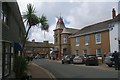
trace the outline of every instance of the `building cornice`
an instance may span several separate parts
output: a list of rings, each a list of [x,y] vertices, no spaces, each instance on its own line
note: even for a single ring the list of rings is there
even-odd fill
[[[54,29],[53,31],[60,30],[64,30],[60,28],[56,28],[58,29]]]

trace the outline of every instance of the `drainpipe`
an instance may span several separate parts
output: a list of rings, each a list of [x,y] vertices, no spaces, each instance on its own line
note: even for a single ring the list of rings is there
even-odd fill
[[[61,32],[60,35],[60,53],[59,58],[61,61]]]

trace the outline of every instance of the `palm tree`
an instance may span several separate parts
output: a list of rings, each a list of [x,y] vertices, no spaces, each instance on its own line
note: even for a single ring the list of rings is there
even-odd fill
[[[46,30],[48,33],[49,26],[47,22],[48,21],[46,17],[47,16],[42,15],[40,19],[41,26],[41,30],[43,30],[44,32],[44,40],[45,38],[45,32]]]
[[[32,4],[28,4],[27,7],[27,9],[24,15],[23,14],[23,19],[25,19],[24,23],[25,21],[28,27],[28,31],[27,29],[25,37],[23,44],[23,50],[26,42],[27,37],[28,39],[28,34],[32,26],[34,26],[38,24],[39,24],[39,19],[36,15],[35,13],[35,9],[33,5]]]
[[[28,27],[28,31],[27,29],[25,37],[23,44],[23,50],[26,42],[26,40],[28,37],[29,32],[32,26],[36,26],[37,24],[41,23],[41,29],[45,31],[48,30],[49,27],[47,23],[48,20],[47,20],[46,16],[42,15],[41,18],[37,17],[38,16],[34,13],[36,13],[35,10],[34,6],[32,4],[28,4],[27,7],[27,9],[24,15],[23,14],[23,18],[26,20],[23,22],[26,22]]]

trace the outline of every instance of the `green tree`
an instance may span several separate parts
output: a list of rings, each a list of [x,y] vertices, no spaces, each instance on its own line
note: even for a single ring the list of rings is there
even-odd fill
[[[31,28],[32,27],[38,25],[40,22],[41,24],[41,28],[43,31],[43,27],[48,26],[47,21],[48,21],[46,17],[42,15],[40,19],[38,16],[34,13],[36,13],[35,10],[34,6],[32,4],[28,4],[27,7],[27,9],[24,15],[23,16],[24,21],[25,19],[24,23],[25,21],[28,27],[27,31],[26,32],[25,38],[23,44],[23,50],[25,45],[25,44],[28,37],[29,32]],[[44,28],[44,30],[49,30],[45,28]]]
[[[47,22],[48,21],[46,17],[47,16],[42,15],[39,21],[40,21],[41,25],[41,30],[43,30],[44,32],[44,40],[45,38],[45,32],[46,30],[48,33],[49,27],[49,26]]]
[[[35,9],[33,5],[32,4],[28,4],[27,7],[27,9],[24,15],[23,14],[23,19],[25,19],[24,23],[25,21],[28,27],[27,31],[26,32],[25,38],[23,44],[23,48],[24,48],[26,41],[27,37],[28,39],[28,34],[32,26],[34,26],[38,24],[39,24],[39,19],[36,15],[35,13]]]

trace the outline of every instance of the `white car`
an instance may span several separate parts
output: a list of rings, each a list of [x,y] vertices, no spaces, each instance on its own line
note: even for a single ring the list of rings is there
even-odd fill
[[[84,57],[82,56],[76,56],[75,58],[74,56],[73,63],[73,64],[77,63],[76,64],[84,63]]]
[[[105,58],[105,62],[109,67],[113,67],[111,66],[115,64],[115,62],[113,60],[112,54],[114,53],[108,53]]]

